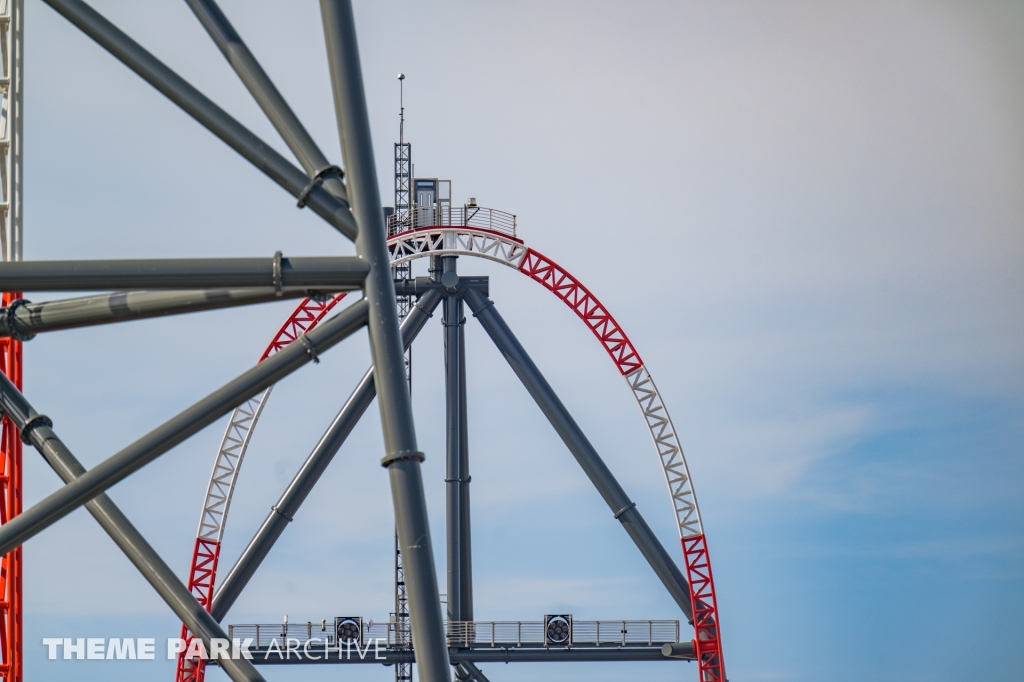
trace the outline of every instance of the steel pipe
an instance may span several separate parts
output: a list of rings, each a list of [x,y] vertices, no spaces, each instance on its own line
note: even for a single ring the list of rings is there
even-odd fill
[[[154,549],[107,495],[102,493],[85,504],[89,512],[192,633],[203,641],[207,651],[211,651],[210,641],[213,637],[227,641],[228,635],[199,603]],[[0,372],[0,410],[12,420],[26,442],[31,443],[66,484],[74,481],[87,471],[55,433],[48,418],[38,413],[4,374]],[[236,682],[256,682],[264,679],[247,659],[223,661],[221,665],[229,677]]]
[[[376,396],[373,368],[371,366],[295,476],[221,584],[212,601],[211,613],[218,622],[223,619],[291,520],[324,471]],[[402,324],[403,341],[406,348],[410,346],[441,299],[440,291],[431,291],[418,300]]]
[[[459,352],[459,378],[460,382],[459,397],[459,421],[461,490],[460,497],[460,523],[461,595],[461,609],[465,622],[474,620],[472,569],[471,517],[470,510],[470,486],[471,478],[469,466],[467,399],[466,380],[465,325],[462,301],[460,297],[460,323],[458,332]],[[485,682],[486,678],[476,671],[478,682]]]
[[[302,166],[308,176],[312,177],[331,165],[225,15],[214,0],[185,0],[289,148]],[[347,202],[347,192],[340,178],[333,174],[324,177],[324,188]]]
[[[367,302],[358,301],[289,345],[193,405],[52,494],[0,527],[0,554],[5,554],[86,502],[144,466],[228,412],[235,407],[309,362],[363,326],[367,316]]]
[[[420,464],[423,454],[418,451],[397,314],[396,299],[378,186],[353,13],[349,0],[320,0],[337,119],[353,211],[358,224],[357,253],[371,265],[364,289],[370,308],[368,325],[386,452],[383,464],[388,468],[407,589],[413,644],[419,652],[418,671],[422,682],[450,682],[450,672]]]
[[[346,203],[323,188],[311,182],[309,176],[277,152],[87,4],[79,0],[43,0],[176,104],[296,198],[306,193],[305,204],[348,238],[355,239],[358,230],[353,216]]]
[[[443,302],[443,340],[445,359],[446,447],[446,474],[445,478],[446,498],[447,608],[449,621],[465,621],[462,605],[463,590],[462,579],[462,544],[463,536],[461,528],[463,513],[462,494],[463,490],[462,457],[461,399],[462,383],[461,377],[460,340],[462,323],[462,302],[457,289],[450,289]],[[441,281],[458,282],[455,257],[443,257]]]
[[[582,468],[678,605],[692,623],[693,616],[688,583],[676,565],[592,445],[495,308],[492,302],[471,288],[463,294],[474,314]]]
[[[295,287],[342,291],[360,289],[369,270],[365,261],[356,257],[307,257],[287,258],[277,256],[270,258],[135,259],[125,260],[55,261],[25,261],[0,263],[0,291],[60,291],[145,288],[152,289],[271,287],[282,290]]]
[[[157,317],[305,297],[311,293],[308,289],[294,288],[283,289],[279,294],[273,287],[242,289],[209,289],[174,291],[137,291],[119,292],[71,299],[34,303],[20,298],[5,308],[0,308],[0,337],[12,337],[25,341],[38,333]]]

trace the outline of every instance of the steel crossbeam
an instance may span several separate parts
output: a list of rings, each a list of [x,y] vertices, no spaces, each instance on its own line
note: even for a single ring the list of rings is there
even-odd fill
[[[285,287],[343,291],[360,289],[369,270],[365,260],[355,257],[283,257],[279,253],[270,258],[138,259],[63,261],[25,261],[0,263],[0,291],[54,291],[120,289],[160,289],[272,287],[283,292]]]
[[[271,358],[257,365],[133,443],[0,527],[0,553],[6,553],[97,495],[125,478],[225,414],[236,405],[249,398],[311,361],[322,353],[362,327],[366,319],[368,304],[360,300]]]
[[[240,289],[206,289],[175,291],[127,291],[70,299],[35,303],[19,298],[0,310],[0,337],[13,337],[24,341],[39,333],[82,327],[270,302],[307,296],[310,291],[300,288],[286,288],[279,292],[272,287]]]

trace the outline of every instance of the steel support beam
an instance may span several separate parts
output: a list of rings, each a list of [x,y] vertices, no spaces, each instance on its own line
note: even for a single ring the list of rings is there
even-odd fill
[[[430,277],[418,277],[410,279],[399,279],[393,280],[397,296],[419,296],[432,289],[443,289],[447,288],[438,280]],[[458,284],[458,289],[475,288],[485,296],[489,295],[489,278],[485,276],[472,276],[468,277],[459,277]],[[434,258],[440,261],[441,257],[431,257]]]
[[[471,519],[470,508],[470,485],[471,479],[469,463],[466,372],[465,341],[465,325],[462,301],[460,296],[459,306],[460,324],[458,331],[459,349],[459,406],[460,472],[461,476],[460,489],[460,528],[461,592],[460,605],[464,622],[474,620],[472,570]],[[480,677],[481,682],[487,678]]]
[[[38,333],[157,317],[305,297],[311,293],[308,289],[296,288],[283,289],[280,293],[272,287],[241,289],[211,289],[168,291],[131,291],[36,303],[19,298],[6,308],[0,308],[0,337],[12,337],[25,341]]]
[[[331,165],[235,29],[214,0],[185,0],[190,7],[301,165],[308,176],[314,177],[331,167]],[[323,178],[324,188],[347,202],[347,191],[337,174],[324,174]]]
[[[365,325],[368,306],[365,301],[358,301],[276,353],[158,427],[0,527],[0,554],[4,554],[147,464],[225,414],[235,407],[309,362]]]
[[[266,519],[222,582],[212,601],[211,613],[218,622],[222,620],[250,580],[277,540],[294,517],[303,502],[376,395],[374,371],[371,367],[301,467]],[[404,345],[408,349],[442,298],[440,291],[430,291],[415,304],[401,326]]]
[[[148,82],[214,134],[251,162],[260,170],[311,209],[348,238],[355,239],[357,232],[355,220],[346,203],[316,183],[310,180],[309,176],[264,142],[92,8],[80,0],[43,0]]]
[[[395,509],[395,517],[408,592],[411,630],[414,644],[419,653],[418,670],[422,682],[450,682],[449,664],[420,464],[424,457],[417,447],[391,268],[376,172],[353,13],[349,0],[320,0],[336,113],[348,182],[349,196],[360,232],[356,240],[357,253],[371,266],[363,289],[370,306],[368,327],[386,450],[383,464],[388,468]]]
[[[0,291],[60,291],[116,289],[158,289],[272,287],[279,289],[294,287],[340,291],[360,289],[369,270],[367,264],[359,257],[307,257],[285,258],[278,255],[270,258],[137,259],[72,261],[25,261],[0,263]]]
[[[467,290],[463,296],[484,328],[610,508],[690,622],[693,618],[689,587],[683,575],[599,455],[495,308],[492,302],[474,290]]]
[[[121,511],[104,492],[85,504],[89,512],[179,618],[203,641],[207,651],[211,651],[210,642],[212,638],[227,640],[229,636],[195,599],[170,568]],[[55,433],[49,420],[35,410],[7,377],[0,373],[0,408],[16,425],[25,441],[31,443],[66,484],[71,483],[87,471]],[[264,679],[247,659],[221,661],[221,665],[234,682],[260,681]]]
[[[462,605],[463,590],[462,579],[462,546],[463,534],[461,528],[463,509],[461,498],[463,490],[462,458],[461,451],[462,439],[461,416],[462,397],[461,360],[462,303],[457,287],[456,257],[446,256],[441,259],[442,263],[441,284],[456,284],[448,289],[443,302],[443,341],[445,357],[446,445],[446,474],[445,479],[446,497],[447,585],[447,601],[448,621],[465,621]]]
[[[466,664],[479,671],[473,663],[556,662],[678,662],[694,660],[692,643],[674,643],[681,650],[689,646],[690,656],[675,655],[666,656],[660,646],[617,647],[613,646],[552,648],[502,648],[452,649],[449,654],[453,664],[460,665]],[[376,664],[390,665],[416,661],[416,652],[412,649],[380,649],[378,653],[372,645],[362,660],[353,650],[347,657],[344,649],[340,652],[334,648],[329,649],[329,657],[324,659],[323,647],[310,647],[310,656],[303,655],[301,646],[286,660],[283,654],[279,657],[276,651],[269,655],[266,649],[250,649],[253,655],[253,663],[257,665]],[[485,677],[465,678],[482,681]]]

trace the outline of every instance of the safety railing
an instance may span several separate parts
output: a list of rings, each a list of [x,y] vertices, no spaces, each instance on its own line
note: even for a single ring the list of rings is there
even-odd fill
[[[333,618],[325,621],[315,622],[279,624],[233,624],[228,627],[229,639],[252,639],[251,648],[260,648],[274,645],[283,647],[287,639],[298,640],[301,645],[312,640],[317,645],[337,646],[336,636]],[[378,638],[391,646],[395,641],[394,629],[395,623],[391,621],[380,622],[364,621],[362,625],[360,643],[371,642]]]
[[[679,642],[680,624],[678,620],[607,620],[593,621],[573,620],[568,633],[555,641],[548,638],[544,621],[449,621],[444,624],[450,646],[464,648],[496,647],[609,646],[651,646]],[[254,641],[249,646],[256,649],[274,646],[284,647],[289,639],[298,641],[299,646],[311,641],[313,646],[338,647],[333,619],[328,621],[284,624],[240,624],[228,625],[229,638],[242,640],[250,638]],[[351,639],[353,644],[366,645],[377,641],[392,648],[396,642],[394,621],[379,622],[363,621],[360,637]]]
[[[446,629],[450,646],[465,647],[493,646],[510,647],[611,645],[624,646],[650,646],[679,641],[679,621],[655,620],[585,621],[573,620],[566,636],[559,637],[557,641],[548,638],[544,621],[501,621],[447,622]]]
[[[516,215],[495,209],[477,206],[459,206],[453,207],[443,203],[435,207],[414,207],[407,212],[388,215],[388,237],[410,230],[438,226],[461,226],[485,229],[514,237],[516,236]]]

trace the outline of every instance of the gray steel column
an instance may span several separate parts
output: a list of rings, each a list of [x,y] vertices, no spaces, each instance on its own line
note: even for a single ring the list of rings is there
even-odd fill
[[[314,176],[331,165],[227,18],[214,0],[185,0],[230,64],[309,176]],[[347,192],[339,177],[327,174],[324,178],[324,187],[333,194],[347,201]]]
[[[676,565],[599,455],[495,308],[492,302],[475,290],[466,290],[464,297],[477,318],[596,488],[678,605],[691,622],[693,617],[688,584]]]
[[[211,613],[219,623],[223,619],[271,549],[299,509],[302,503],[371,403],[376,395],[373,367],[367,372],[293,479],[260,528],[222,582],[213,599]],[[441,299],[441,292],[429,291],[416,302],[401,326],[405,348],[410,346]]]
[[[420,464],[423,458],[417,447],[399,329],[395,296],[379,194],[352,7],[348,0],[320,0],[337,118],[348,181],[349,196],[360,231],[355,245],[360,256],[366,259],[371,269],[363,288],[370,305],[368,325],[386,448],[383,464],[388,467],[394,501],[396,522],[408,590],[412,635],[422,682],[450,682],[450,672]]]
[[[367,317],[367,302],[359,301],[319,325],[311,331],[142,437],[0,527],[0,554],[4,554],[158,457],[228,412],[235,407],[309,362],[317,360],[319,355],[362,327]]]
[[[0,337],[12,337],[25,341],[38,333],[89,326],[209,310],[305,297],[310,291],[302,288],[283,289],[279,292],[272,287],[239,289],[208,289],[173,291],[128,291],[77,298],[35,303],[20,298],[5,308],[0,308]]]
[[[202,639],[209,653],[211,638],[228,640],[228,635],[197,601],[158,554],[104,492],[85,504],[90,513],[174,612],[196,637]],[[54,432],[50,420],[36,411],[6,376],[0,373],[0,408],[17,426],[23,439],[34,446],[67,485],[87,471]],[[237,682],[264,680],[249,661],[244,659],[218,661],[230,678]]]
[[[459,305],[460,324],[458,329],[459,347],[459,356],[460,402],[459,406],[460,454],[461,493],[460,498],[460,530],[461,588],[461,608],[463,620],[470,621],[474,620],[472,574],[471,520],[470,507],[470,485],[471,479],[469,463],[467,403],[466,378],[465,338],[464,305],[460,296]],[[480,681],[487,680],[481,674]]]
[[[305,204],[339,231],[354,240],[358,229],[352,214],[345,203],[322,187],[311,185],[309,176],[260,139],[92,8],[80,0],[43,0],[185,111],[298,199],[306,192]]]
[[[449,621],[465,621],[462,606],[463,587],[460,579],[463,565],[461,548],[462,538],[461,524],[462,516],[462,463],[461,394],[462,390],[459,333],[462,323],[461,298],[458,293],[457,284],[456,257],[447,256],[442,258],[442,268],[441,283],[447,287],[443,305],[443,329],[445,360],[446,435],[446,474],[445,479],[446,495],[447,587],[447,608]]]

